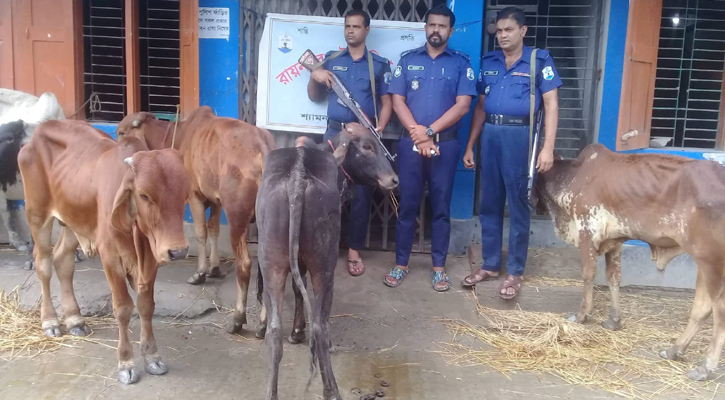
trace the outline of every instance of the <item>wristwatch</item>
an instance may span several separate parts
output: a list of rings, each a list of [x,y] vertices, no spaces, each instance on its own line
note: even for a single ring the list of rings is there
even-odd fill
[[[426,132],[427,136],[431,137],[435,135],[435,134],[434,130],[430,127],[427,127]]]

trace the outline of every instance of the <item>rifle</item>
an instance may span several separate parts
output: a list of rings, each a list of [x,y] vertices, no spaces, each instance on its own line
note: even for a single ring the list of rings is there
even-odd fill
[[[363,127],[369,130],[380,146],[388,159],[393,162],[396,156],[393,156],[383,144],[381,135],[376,131],[374,126],[362,110],[357,102],[336,75],[332,74],[334,79],[332,89],[337,95],[341,102],[349,109],[353,112]],[[323,66],[324,62],[320,62],[311,50],[307,49],[299,59],[298,62],[309,71],[311,72]]]
[[[530,155],[528,174],[527,193],[527,199],[530,200],[532,191],[535,171],[538,148],[538,144],[541,130],[543,122],[543,110],[539,109],[536,115],[536,118],[534,134],[532,146],[532,151]]]

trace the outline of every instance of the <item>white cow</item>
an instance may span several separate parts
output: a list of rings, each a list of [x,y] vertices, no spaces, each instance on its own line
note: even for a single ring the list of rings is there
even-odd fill
[[[61,106],[53,93],[47,92],[38,97],[24,92],[0,88],[0,125],[19,120],[25,121],[25,134],[20,145],[25,145],[30,139],[36,127],[43,122],[54,119],[65,119]],[[6,187],[5,191],[0,184],[0,216],[9,235],[10,243],[19,251],[28,251],[28,246],[20,238],[14,226],[11,222],[7,206],[7,200],[23,200],[24,196],[22,182],[20,178],[19,170],[16,170],[17,182]],[[9,164],[12,160],[2,159],[0,163],[0,167],[10,168]],[[17,169],[16,163],[13,168]]]

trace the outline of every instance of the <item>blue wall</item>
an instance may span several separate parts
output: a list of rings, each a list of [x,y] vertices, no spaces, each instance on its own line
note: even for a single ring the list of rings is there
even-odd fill
[[[629,4],[629,0],[611,0],[609,15],[607,46],[605,55],[604,78],[602,96],[600,124],[598,142],[612,150],[616,149],[617,133],[622,84],[625,48],[627,32]]]
[[[199,69],[200,105],[207,105],[211,107],[216,115],[227,117],[238,118],[239,114],[238,94],[239,90],[239,58],[240,54],[239,37],[239,27],[240,9],[239,0],[199,0],[199,7],[222,7],[229,8],[230,35],[228,40],[222,39],[199,39]]]
[[[472,67],[477,76],[480,65],[482,42],[482,22],[484,11],[484,0],[448,0],[448,6],[453,8],[456,19],[455,31],[449,42],[450,47],[465,52],[470,56]],[[476,105],[476,99],[471,104],[471,111],[463,119],[458,135],[461,146],[461,157],[459,161],[455,178],[451,206],[451,218],[458,219],[472,219],[474,209],[475,185],[476,174],[474,170],[467,169],[463,166],[462,159],[468,139],[473,111]]]

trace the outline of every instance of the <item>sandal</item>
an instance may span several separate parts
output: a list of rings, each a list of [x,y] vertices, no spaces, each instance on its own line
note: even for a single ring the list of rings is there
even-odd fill
[[[351,275],[356,277],[362,275],[365,271],[365,266],[363,263],[361,257],[360,259],[354,260],[348,259],[348,270],[350,274]],[[359,272],[354,272],[355,270],[356,268]],[[359,265],[360,267],[357,266]]]
[[[512,299],[517,296],[523,282],[522,276],[515,276],[509,275],[504,281],[501,285],[499,289],[499,295],[504,299],[508,300]],[[511,295],[500,293],[507,288],[514,288],[514,293],[515,294]]]
[[[450,289],[450,280],[447,274],[443,271],[439,271],[431,270],[432,286],[435,291],[440,292],[444,292]],[[445,282],[447,286],[441,288],[436,285],[441,282]]]
[[[462,286],[468,288],[474,287],[477,284],[484,281],[498,279],[499,275],[492,275],[491,271],[480,269],[479,270],[467,276],[462,282]]]
[[[409,269],[404,269],[396,267],[393,267],[384,277],[383,281],[385,285],[394,288],[399,286],[404,278],[410,272]],[[388,281],[388,277],[396,279],[396,283],[394,284]]]

